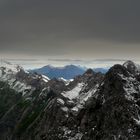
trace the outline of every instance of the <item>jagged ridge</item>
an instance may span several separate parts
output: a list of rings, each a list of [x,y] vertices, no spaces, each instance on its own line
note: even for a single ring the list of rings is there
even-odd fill
[[[139,66],[134,63],[128,60],[124,65],[115,65],[104,75],[100,73],[96,73],[91,70],[89,70],[82,75],[75,77],[73,81],[70,81],[67,85],[63,80],[57,79],[53,79],[48,81],[44,87],[40,87],[31,94],[33,98],[30,100],[24,99],[21,95],[19,100],[4,114],[0,120],[0,138],[6,140],[8,135],[10,140],[14,139],[15,140],[33,140],[31,139],[40,140],[113,140],[140,140],[139,130],[140,132],[140,93]],[[8,123],[15,122],[12,125]],[[5,123],[7,127],[3,127]],[[10,115],[14,113],[14,116]],[[0,92],[2,95],[3,91]]]

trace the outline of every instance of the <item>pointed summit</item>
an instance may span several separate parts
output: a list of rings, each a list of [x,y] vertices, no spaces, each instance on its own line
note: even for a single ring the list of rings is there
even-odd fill
[[[129,66],[133,66],[134,67],[136,65],[133,61],[129,60],[127,61],[122,65],[125,66],[127,68]]]
[[[92,69],[88,69],[84,74],[84,75],[89,76],[93,76],[95,73]]]
[[[140,68],[140,66],[134,63],[133,61],[129,60],[127,61],[122,65],[126,68],[127,68],[128,71],[133,74],[137,74],[139,72]]]

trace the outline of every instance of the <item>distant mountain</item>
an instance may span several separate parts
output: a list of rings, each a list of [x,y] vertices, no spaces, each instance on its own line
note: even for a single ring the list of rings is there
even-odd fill
[[[30,70],[30,72],[34,72],[48,76],[50,79],[55,78],[61,78],[68,79],[66,80],[72,79],[76,76],[78,75],[82,75],[88,68],[79,66],[72,65],[68,65],[63,67],[56,67],[49,65],[45,66],[41,68],[32,70]],[[102,68],[96,68],[94,69],[93,70],[93,71],[98,72],[100,72],[104,74],[108,71],[108,69]]]
[[[93,71],[98,72],[100,72],[104,74],[108,71],[109,68],[94,68]]]
[[[65,79],[72,79],[76,76],[78,75],[82,75],[85,71],[85,69],[81,67],[73,65],[69,65],[62,67],[54,67],[50,65],[48,65],[41,68],[32,70],[29,72],[37,72],[37,73],[45,75],[49,77],[50,79],[55,78],[59,78],[63,77]]]

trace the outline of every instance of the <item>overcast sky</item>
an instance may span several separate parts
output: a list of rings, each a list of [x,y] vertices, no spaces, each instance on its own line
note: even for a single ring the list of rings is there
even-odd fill
[[[75,63],[83,61],[85,64],[89,63],[93,60],[111,59],[116,60],[123,60],[130,59],[140,61],[140,0],[0,0],[0,55],[2,58],[13,59],[20,59],[23,63],[23,59],[37,59],[41,64],[40,60],[44,60],[43,65],[46,63],[50,63],[54,62],[61,65],[69,62],[71,63]]]

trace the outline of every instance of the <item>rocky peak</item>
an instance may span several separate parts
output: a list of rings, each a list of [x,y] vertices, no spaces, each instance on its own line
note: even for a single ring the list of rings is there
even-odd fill
[[[135,73],[129,71],[128,64],[122,65],[114,65],[104,76],[100,73],[95,73],[91,70],[89,70],[81,76],[77,76],[69,85],[66,85],[64,79],[53,79],[48,81],[45,88],[43,90],[39,90],[32,94],[34,100],[29,101],[22,99],[19,103],[14,105],[12,109],[8,111],[4,118],[0,120],[0,139],[7,140],[7,136],[12,139],[19,140],[17,139],[28,140],[34,139],[41,140],[107,140],[140,140],[140,83],[137,79]],[[21,70],[20,72],[21,76],[23,75]],[[35,78],[36,74],[31,76]],[[15,122],[11,126],[11,122]],[[50,89],[46,88],[50,86]],[[13,115],[11,120],[11,114]]]
[[[135,67],[136,65],[133,61],[129,60],[125,61],[127,62],[124,62],[123,66],[127,67],[131,66],[129,67]]]
[[[115,65],[108,71],[109,72],[105,75],[103,87],[104,92],[102,92],[106,97],[107,98],[111,96],[113,97],[114,96],[123,97],[129,100],[134,100],[136,96],[137,97],[138,97],[140,92],[139,85],[140,85],[139,81],[135,75],[136,74],[130,73],[129,69],[128,69],[122,65],[117,65],[119,64]],[[111,91],[113,92],[110,92]]]
[[[128,73],[127,67],[126,69],[123,65],[117,64],[115,65],[109,69],[109,70],[106,75],[106,78],[111,77],[113,78],[116,74],[116,76],[119,74],[126,75],[124,76],[129,76],[129,71]]]
[[[98,89],[93,95],[86,103],[86,108],[83,114],[85,114],[84,115],[81,120],[82,120],[80,125],[82,129],[83,128],[88,131],[88,134],[83,136],[83,140],[90,139],[95,139],[104,140],[106,139],[110,140],[114,139],[119,140],[138,140],[140,136],[139,135],[140,130],[139,129],[140,108],[139,104],[140,96],[139,81],[136,79],[134,74],[130,73],[128,69],[122,65],[114,65],[108,72],[105,76],[104,81]],[[92,124],[90,123],[88,122],[92,122]]]
[[[90,77],[94,75],[96,73],[91,69],[89,69],[82,75]]]
[[[135,75],[139,73],[139,65],[136,64],[132,61],[129,60],[127,61],[122,65],[126,68],[127,68],[127,69],[130,73],[135,74]]]

